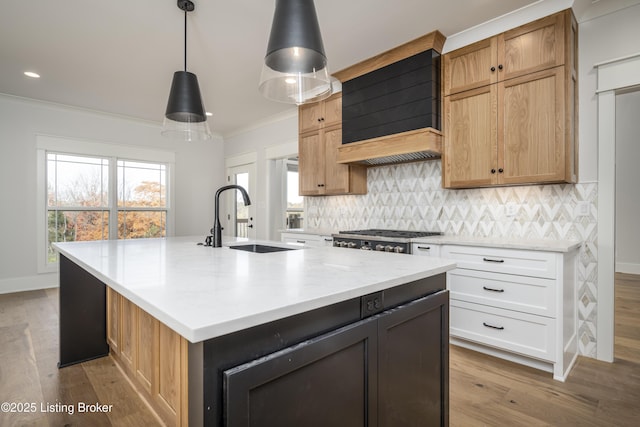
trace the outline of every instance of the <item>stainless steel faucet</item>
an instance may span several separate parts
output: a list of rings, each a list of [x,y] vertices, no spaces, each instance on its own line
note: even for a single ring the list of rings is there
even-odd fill
[[[242,186],[236,185],[228,185],[219,188],[215,194],[215,200],[214,225],[210,231],[212,236],[208,236],[205,241],[205,246],[222,247],[222,227],[219,218],[219,201],[221,193],[230,189],[235,189],[241,192],[245,206],[251,205],[251,202],[248,193]]]

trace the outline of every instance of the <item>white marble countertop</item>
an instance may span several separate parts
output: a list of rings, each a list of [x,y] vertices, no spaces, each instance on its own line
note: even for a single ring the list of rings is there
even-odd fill
[[[324,236],[330,236],[333,234],[337,233],[337,231],[328,229],[308,228],[298,228],[294,229],[280,229],[279,232],[282,233],[305,234]]]
[[[568,240],[536,239],[516,238],[493,238],[466,236],[451,236],[444,235],[440,236],[436,236],[412,239],[412,243],[445,244],[471,246],[477,246],[501,248],[531,250],[558,252],[570,252],[579,248],[583,244],[580,241]]]
[[[331,247],[309,248],[261,254],[231,249],[227,247],[215,248],[198,245],[203,237],[175,237],[163,239],[144,239],[62,243],[53,244],[58,251],[191,342],[198,342],[268,322],[445,272],[456,267],[455,263],[444,259],[408,256],[401,254],[352,251]],[[276,246],[288,246],[281,242],[259,242]],[[226,240],[225,245],[236,242]]]
[[[480,246],[515,249],[534,250],[557,252],[569,252],[578,248],[582,245],[582,242],[573,240],[535,239],[523,238],[501,238],[446,235],[410,239],[412,243],[446,244],[470,246]],[[296,229],[280,230],[281,232],[323,235],[330,235],[339,233],[335,230],[317,229],[310,228],[308,229]]]

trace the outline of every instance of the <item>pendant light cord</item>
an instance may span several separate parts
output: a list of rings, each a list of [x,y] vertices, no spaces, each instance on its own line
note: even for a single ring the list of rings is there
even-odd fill
[[[187,10],[185,10],[184,13],[184,70],[186,73],[187,69]]]

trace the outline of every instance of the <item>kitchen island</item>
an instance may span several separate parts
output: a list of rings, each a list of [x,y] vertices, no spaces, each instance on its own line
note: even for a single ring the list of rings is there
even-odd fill
[[[199,237],[66,243],[55,244],[60,254],[60,367],[110,354],[166,422],[175,425],[332,425],[336,420],[351,425],[397,425],[413,421],[446,425],[448,421],[448,296],[444,274],[456,264],[446,260],[361,251],[344,251],[334,248],[305,248],[267,253],[201,246]]]

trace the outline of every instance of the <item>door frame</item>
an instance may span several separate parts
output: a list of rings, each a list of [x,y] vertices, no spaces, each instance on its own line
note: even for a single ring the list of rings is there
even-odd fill
[[[257,186],[257,152],[251,152],[225,159],[225,171],[227,184],[233,184],[230,178],[234,171],[241,168],[249,171],[249,187],[248,192],[251,199],[251,204],[249,208],[249,216],[254,218],[253,223],[254,227],[248,230],[248,238],[255,241],[257,233],[255,224],[255,220],[257,211],[256,207],[258,203],[258,196],[259,192]],[[231,206],[235,206],[236,195],[234,191],[229,191],[225,199],[226,211],[220,215],[225,228],[230,227],[234,225],[229,216]]]
[[[597,72],[598,132],[598,253],[598,312],[596,336],[597,342],[596,359],[613,362],[614,358],[614,324],[615,292],[614,288],[615,276],[615,170],[616,114],[616,93],[640,86],[640,53],[631,55],[606,61],[593,65]]]

